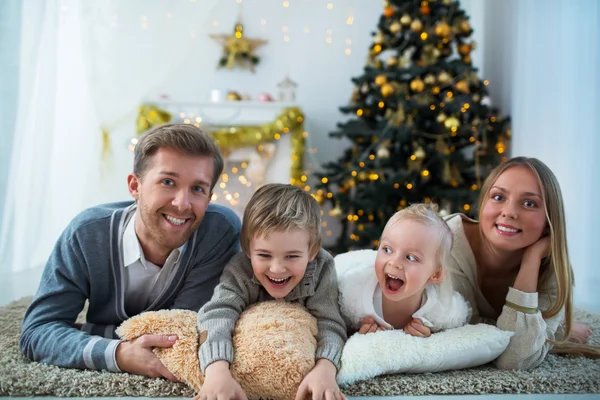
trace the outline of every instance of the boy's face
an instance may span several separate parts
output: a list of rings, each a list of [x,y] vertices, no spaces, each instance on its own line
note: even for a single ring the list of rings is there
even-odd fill
[[[154,155],[149,166],[142,179],[131,173],[128,178],[129,191],[137,201],[138,207],[135,224],[135,229],[144,253],[147,257],[156,253],[167,253],[183,245],[200,225],[211,198],[210,184],[213,176],[214,166],[212,157],[187,155],[171,148],[160,148]]]
[[[438,242],[436,232],[422,223],[410,220],[400,220],[387,228],[383,233],[377,254],[375,264],[376,275],[384,296],[389,300],[394,301],[403,300],[415,296],[421,296],[424,288],[429,283],[439,282],[441,277],[437,258]]]
[[[309,254],[309,232],[304,229],[295,229],[287,232],[274,232],[266,236],[256,236],[250,240],[248,257],[250,258],[254,274],[261,284],[273,298],[278,299],[283,298],[288,295],[304,276],[308,263],[314,260],[317,254]]]

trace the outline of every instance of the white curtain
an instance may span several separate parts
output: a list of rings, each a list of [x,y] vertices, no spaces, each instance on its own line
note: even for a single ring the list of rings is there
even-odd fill
[[[138,103],[161,92],[161,83],[176,72],[188,52],[193,51],[195,37],[206,34],[210,14],[218,0],[203,1],[201,6],[194,1],[179,1],[174,4],[157,0],[112,1],[92,2],[77,0],[21,0],[21,34],[19,64],[18,104],[5,201],[0,232],[0,273],[15,272],[42,265],[47,258],[57,238],[72,218],[85,208],[106,201],[129,199],[125,176],[116,176],[111,172],[131,169],[132,154],[125,148],[127,139],[135,134],[135,119]],[[108,129],[114,157],[102,159],[102,129]],[[128,168],[114,168],[123,162]]]
[[[600,285],[600,262],[597,252],[600,241],[595,229],[600,223],[598,208],[600,165],[600,3],[595,0],[570,1],[566,0],[485,0],[481,6],[473,0],[464,3],[469,7],[484,8],[484,18],[472,21],[482,41],[479,48],[483,53],[483,75],[490,80],[490,89],[494,103],[511,116],[513,129],[512,156],[522,155],[539,158],[553,170],[560,183],[566,207],[569,248],[576,279],[575,304],[600,311],[600,303],[594,293]]]

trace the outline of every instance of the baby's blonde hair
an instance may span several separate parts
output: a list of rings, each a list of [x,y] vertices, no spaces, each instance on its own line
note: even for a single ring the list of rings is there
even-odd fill
[[[320,248],[322,239],[321,228],[320,207],[314,198],[299,187],[287,184],[266,184],[257,190],[248,203],[245,209],[240,237],[240,243],[243,251],[249,255],[250,240],[257,235],[264,236],[274,232],[286,232],[292,229],[305,229],[309,234],[309,254],[316,254]]]
[[[453,235],[451,229],[447,224],[439,215],[437,211],[438,209],[437,205],[433,203],[416,203],[397,212],[389,219],[384,228],[384,232],[399,221],[406,220],[416,221],[436,231],[438,235],[437,237],[438,247],[436,257],[438,264],[438,268],[441,273],[441,281],[435,284],[439,287],[441,295],[450,297],[453,293],[452,283],[447,268],[448,261],[450,257],[453,243]]]

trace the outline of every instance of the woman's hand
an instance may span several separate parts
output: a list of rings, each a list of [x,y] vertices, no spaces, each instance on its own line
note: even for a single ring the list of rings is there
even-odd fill
[[[579,322],[575,321],[572,326],[571,332],[568,340],[574,343],[587,344],[589,340],[591,333],[591,329],[586,325]]]
[[[523,257],[523,261],[541,262],[542,259],[548,257],[550,253],[550,236],[544,236],[534,243],[525,249]]]

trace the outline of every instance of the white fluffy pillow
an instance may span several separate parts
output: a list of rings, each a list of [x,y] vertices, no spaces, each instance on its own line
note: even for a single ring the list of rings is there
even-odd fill
[[[349,338],[343,350],[340,369],[336,379],[340,385],[350,384],[360,380],[366,380],[383,374],[436,372],[480,366],[496,359],[507,347],[513,332],[503,331],[492,325],[480,324],[476,325],[467,325],[433,334],[427,338],[414,337],[399,330],[374,332],[365,335],[355,334]]]

